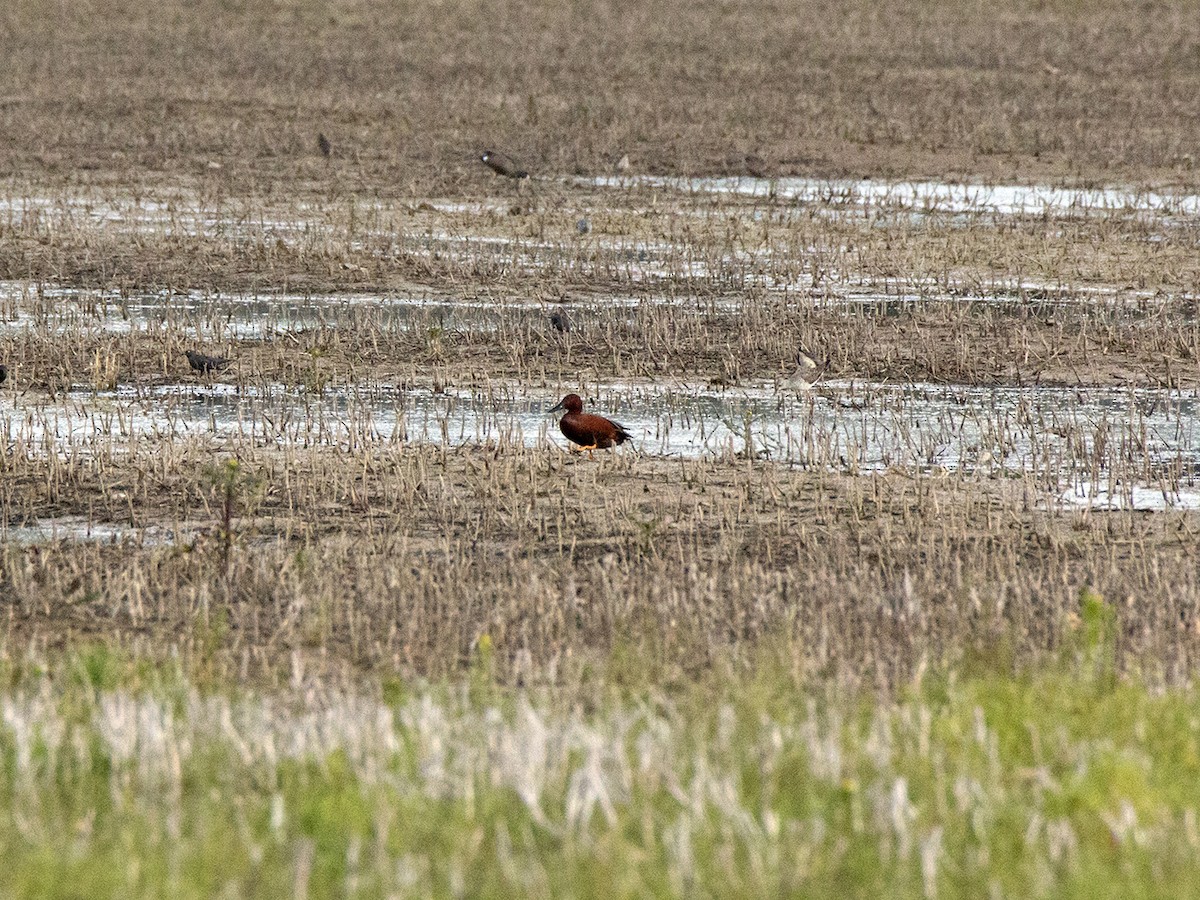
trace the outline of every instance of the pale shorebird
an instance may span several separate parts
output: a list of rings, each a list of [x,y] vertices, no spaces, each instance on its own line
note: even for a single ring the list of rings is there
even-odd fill
[[[784,381],[785,385],[792,389],[801,391],[810,389],[820,378],[828,367],[828,359],[825,363],[819,364],[808,354],[800,348],[797,352],[797,368],[793,374]]]

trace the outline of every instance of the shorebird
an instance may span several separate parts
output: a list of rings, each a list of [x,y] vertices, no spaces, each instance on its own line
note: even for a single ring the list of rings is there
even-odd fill
[[[565,437],[574,444],[579,445],[578,451],[587,450],[591,458],[593,449],[606,449],[632,439],[632,435],[620,424],[601,416],[582,413],[583,401],[578,395],[572,393],[563,398],[561,402],[547,412],[566,410],[559,423],[560,430]]]
[[[332,146],[329,140],[324,134],[323,132],[319,132],[317,138],[317,145],[319,150],[323,157],[329,158],[332,150]]]
[[[480,156],[480,160],[495,173],[513,179],[525,179],[529,177],[529,173],[510,157],[502,153],[488,149]]]
[[[230,362],[228,358],[206,355],[190,349],[185,352],[192,369],[203,374],[209,374],[223,370],[229,366]]]
[[[820,365],[808,354],[800,348],[797,352],[797,370],[784,382],[787,386],[793,389],[802,391],[811,388],[821,376],[828,366],[828,361]]]
[[[571,329],[571,323],[569,318],[565,312],[561,311],[557,311],[550,314],[548,318],[551,325],[557,332],[569,332]]]

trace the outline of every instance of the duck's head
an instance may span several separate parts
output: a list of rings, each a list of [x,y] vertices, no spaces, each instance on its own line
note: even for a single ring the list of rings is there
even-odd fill
[[[558,404],[549,410],[549,412],[564,410],[569,413],[578,413],[582,412],[583,406],[583,401],[578,395],[573,393],[568,395]]]

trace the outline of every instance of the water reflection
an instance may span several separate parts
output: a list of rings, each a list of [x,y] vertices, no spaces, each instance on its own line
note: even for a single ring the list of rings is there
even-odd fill
[[[1144,213],[1156,216],[1193,216],[1200,213],[1200,196],[1114,187],[1094,188],[1072,188],[1043,185],[968,184],[933,181],[846,180],[799,177],[764,178],[745,176],[723,177],[603,176],[575,181],[601,187],[654,187],[685,193],[720,194],[779,199],[836,206],[931,212],[965,212],[1005,215]]]
[[[769,384],[723,389],[681,382],[607,382],[585,389],[589,406],[623,422],[635,435],[637,449],[650,454],[686,457],[744,455],[849,471],[876,471],[891,468],[1049,472],[1125,467],[1147,476],[1191,478],[1200,467],[1200,402],[1194,392],[826,382],[807,392],[783,390]],[[520,384],[498,382],[483,388],[450,388],[440,391],[382,383],[361,383],[314,392],[272,383],[253,385],[174,383],[97,392],[73,389],[60,399],[22,395],[0,398],[0,433],[23,448],[90,446],[148,436],[160,439],[204,435],[282,444],[355,446],[370,441],[412,441],[455,444],[505,441],[528,445],[562,441],[545,410],[576,385],[556,385],[534,390]]]

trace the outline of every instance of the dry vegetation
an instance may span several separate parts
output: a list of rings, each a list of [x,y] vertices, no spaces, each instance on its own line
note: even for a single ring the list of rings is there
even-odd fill
[[[148,291],[198,292],[211,317],[200,322],[225,340],[217,316],[229,306],[208,292],[290,293],[375,291],[383,297],[481,301],[502,307],[489,329],[445,330],[435,317],[398,327],[378,305],[330,312],[331,327],[290,335],[285,349],[247,345],[265,376],[286,377],[286,354],[315,348],[362,375],[402,358],[425,370],[440,366],[496,377],[560,377],[580,367],[613,375],[673,375],[734,381],[779,373],[801,345],[829,361],[837,377],[975,383],[1194,386],[1200,376],[1200,332],[1193,307],[1200,283],[1190,221],[1149,223],[1145,214],[1097,209],[1029,217],[955,213],[863,215],[860,210],[824,204],[800,214],[780,204],[614,190],[528,205],[516,216],[492,211],[442,212],[427,204],[182,204],[151,215],[134,202],[65,194],[31,209],[15,198],[6,224],[0,217],[0,264],[9,278],[31,279],[23,297],[9,299],[7,313],[78,332],[75,341],[47,340],[35,331],[8,338],[7,355],[27,366],[26,382],[45,385],[56,372],[77,371],[96,353],[113,356],[128,376],[163,370],[195,321],[164,307],[160,319],[177,325],[163,348],[161,332],[116,336],[92,333]],[[545,313],[561,305],[585,312],[567,344],[548,328]],[[43,290],[46,283],[92,288],[63,311],[64,295]],[[574,228],[577,215],[595,223],[584,238]]]
[[[784,895],[795,892],[1045,896],[1194,883],[1196,837],[1194,676],[1200,644],[1199,496],[1200,269],[1194,122],[1200,119],[1200,19],[1188,3],[1027,2],[631,3],[166,2],[17,0],[0,8],[0,356],[11,376],[0,390],[0,807],[0,893],[69,896],[83,882],[110,896]],[[1013,212],[933,198],[862,200],[845,181],[797,199],[785,176],[1119,186],[1125,193]],[[571,389],[639,419],[639,447],[577,458],[537,433],[540,411]],[[493,176],[475,157],[492,145],[522,158],[535,176],[521,186]],[[1082,489],[1158,495],[1155,513],[1073,502]],[[800,347],[829,365],[814,391],[788,386]],[[215,378],[188,372],[182,351],[195,346],[236,360]],[[662,451],[671,428],[723,435],[700,451]],[[685,178],[762,173],[758,196]]]
[[[239,358],[226,380],[242,391],[282,384],[303,391],[536,388],[627,378],[734,386],[786,376],[799,346],[828,361],[830,379],[1194,389],[1200,380],[1195,217],[1170,210],[1068,206],[1012,216],[982,209],[857,204],[834,190],[816,202],[695,192],[641,182],[606,188],[575,177],[611,174],[627,155],[631,174],[901,175],[1195,188],[1190,128],[1200,81],[1200,27],[1184,5],[1034,4],[999,12],[980,4],[679,5],[651,10],[632,4],[407,7],[382,3],[166,4],[16,2],[0,13],[0,48],[8,64],[0,166],[9,176],[0,230],[0,274],[20,282],[7,296],[1,346],[29,424],[72,388],[149,390],[184,378],[181,350],[201,340]],[[165,547],[6,547],[13,635],[145,634],[168,643],[213,600],[233,617],[228,657],[295,641],[352,665],[451,673],[483,633],[491,634],[507,667],[524,652],[541,668],[566,651],[607,653],[625,630],[679,650],[679,664],[778,630],[794,643],[799,666],[894,675],[957,657],[984,635],[1002,633],[1023,660],[1051,648],[1070,600],[1084,584],[1153,604],[1124,606],[1130,652],[1176,674],[1187,669],[1193,587],[1178,555],[1196,527],[1188,516],[1072,518],[1045,506],[1058,478],[1083,472],[1127,484],[1156,477],[1143,437],[1113,456],[1095,435],[1065,431],[1071,457],[1010,481],[967,474],[944,485],[892,474],[867,478],[753,465],[728,458],[677,463],[640,457],[565,465],[549,447],[274,449],[211,438],[47,453],[14,414],[4,466],[4,519],[14,527],[68,512],[139,525],[198,521],[201,537]],[[328,300],[321,321],[244,333],[216,292],[375,294],[356,306]],[[211,552],[212,517],[198,460],[240,458],[261,489],[248,525]],[[430,311],[390,319],[388,300],[412,295],[496,304],[472,320]],[[525,158],[536,177],[521,187],[496,179],[472,157],[492,144]],[[878,651],[888,628],[916,649],[896,656]],[[550,329],[545,313],[563,307],[574,317],[570,333]],[[1183,456],[1169,465],[1172,490],[1192,478]],[[294,602],[277,594],[279,567],[296,577]],[[154,291],[158,318],[128,312]],[[332,139],[328,159],[316,147],[318,130]]]
[[[1002,633],[1023,660],[1052,647],[1071,598],[1086,583],[1118,597],[1174,598],[1162,608],[1127,605],[1129,651],[1178,676],[1190,651],[1190,576],[1176,563],[1195,526],[1189,516],[1065,516],[1046,504],[1061,479],[1083,473],[1125,484],[1164,477],[1132,424],[1118,451],[1078,426],[1058,427],[1069,454],[1010,481],[982,471],[937,484],[896,474],[859,480],[835,448],[809,458],[808,472],[721,458],[677,463],[642,457],[564,464],[552,448],[376,446],[274,449],[217,438],[106,445],[47,456],[28,428],[55,431],[47,405],[73,388],[150,390],[188,377],[180,353],[199,339],[239,359],[225,379],[241,390],[355,391],[538,388],[623,379],[736,386],[786,377],[798,346],[829,362],[830,379],[1009,385],[1195,387],[1200,381],[1194,216],[1133,206],[1072,206],[1016,215],[936,204],[863,206],[833,189],[818,202],[694,192],[644,183],[605,188],[574,177],[610,174],[627,154],[632,174],[899,175],[1195,187],[1188,112],[1200,94],[1200,28],[1182,5],[1034,4],[1000,13],[977,4],[640,7],[635,4],[416,8],[384,3],[62,4],[17,2],[0,15],[0,44],[9,65],[0,166],[10,174],[0,229],[0,273],[21,283],[6,299],[0,349],[20,387],[4,470],[4,518],[13,527],[68,513],[134,525],[192,523],[200,534],[164,547],[7,547],[13,635],[144,634],[167,644],[213,600],[234,618],[228,658],[294,641],[344,663],[414,673],[451,673],[485,632],[503,649],[501,671],[524,653],[541,669],[565,652],[606,654],[624,632],[679,649],[676,662],[699,666],[715,650],[777,632],[793,643],[799,667],[866,673],[882,684]],[[317,298],[318,319],[239,332],[231,306],[216,293],[374,295],[359,303]],[[248,524],[214,546],[208,458],[239,458],[258,486]],[[521,188],[495,178],[472,157],[491,144],[523,156],[536,176]],[[445,303],[396,319],[387,301],[415,294]],[[913,653],[881,654],[881,627],[913,642]],[[1171,490],[1186,486],[1192,470],[1182,457],[1167,467]],[[297,577],[291,602],[276,594],[279,567]],[[570,332],[549,328],[549,310],[568,310]],[[475,314],[445,311],[475,299],[493,305]],[[329,159],[316,146],[318,130],[332,139]],[[162,311],[144,315],[150,291]]]
[[[748,154],[776,173],[1176,182],[1197,184],[1193,123],[1200,111],[1200,25],[1187,2],[1023,2],[1000,9],[977,2],[672,3],[651,7],[632,2],[547,4],[448,2],[430,6],[374,2],[171,2],[154,5],[118,0],[73,4],[18,0],[0,16],[0,49],[6,61],[0,169],[15,177],[147,189],[180,184],[236,195],[331,191],[380,195],[477,192],[490,174],[470,162],[482,145],[503,145],[545,174],[606,173],[626,153],[639,171],[674,173],[744,172]],[[330,135],[334,153],[329,167],[316,151],[317,131]]]
[[[239,459],[214,455],[204,443],[183,442],[92,460],[6,462],[2,510],[9,523],[76,515],[133,529],[125,540],[6,546],[2,565],[10,644],[69,644],[90,636],[147,649],[176,646],[227,674],[283,680],[295,649],[344,675],[355,667],[414,675],[449,675],[467,663],[486,634],[503,681],[555,681],[631,647],[665,681],[694,676],[729,653],[749,660],[761,640],[778,648],[801,680],[822,672],[841,683],[888,688],[929,667],[940,670],[978,653],[1001,652],[1023,668],[1054,650],[1075,612],[1083,584],[1117,601],[1121,663],[1172,682],[1188,679],[1200,641],[1196,569],[1188,564],[1198,533],[1193,514],[1059,513],[1034,478],[842,476],[725,460],[658,460],[630,455],[593,462],[554,450],[506,446],[345,452],[236,447]],[[179,540],[164,545],[137,530],[166,524]]]

